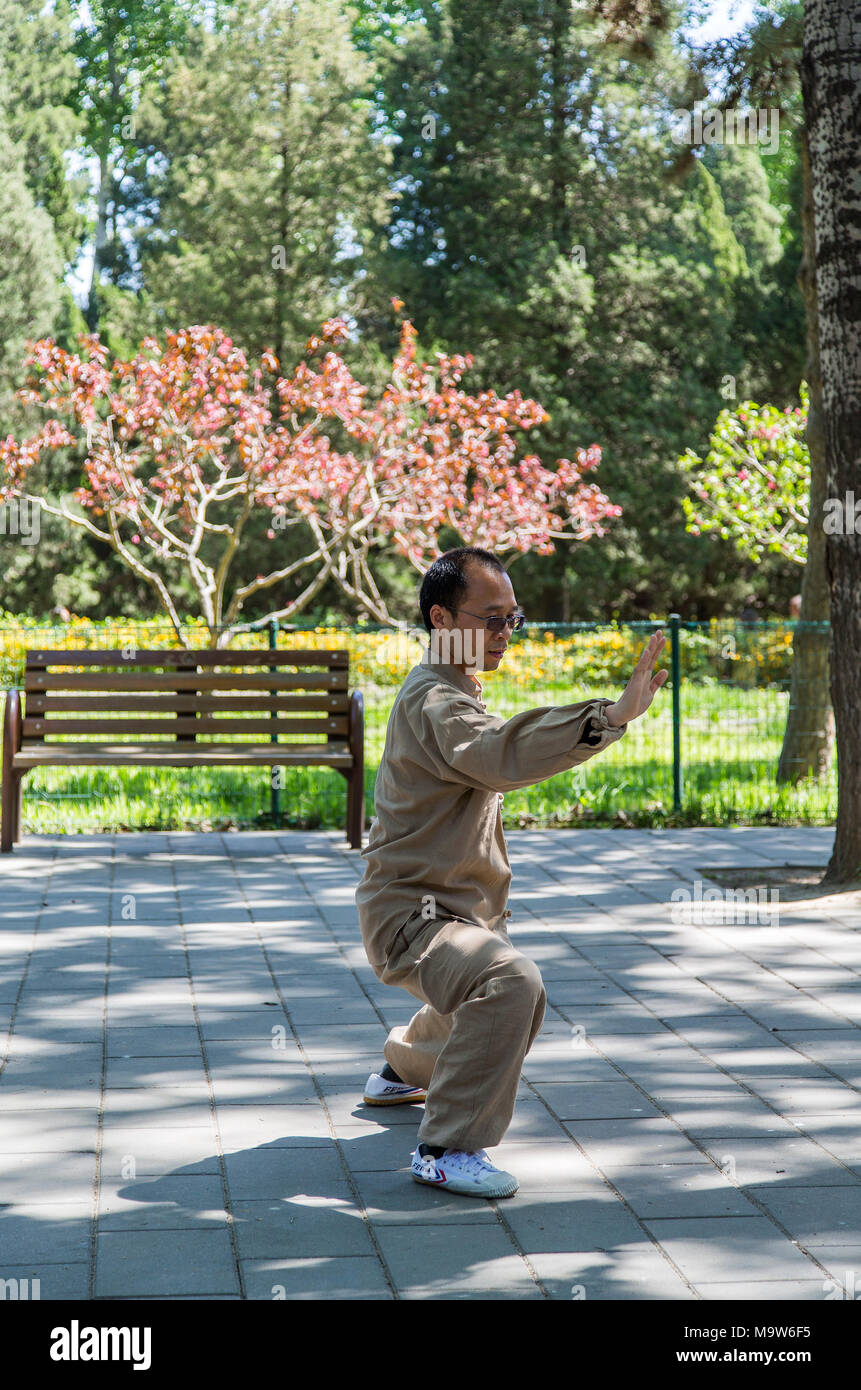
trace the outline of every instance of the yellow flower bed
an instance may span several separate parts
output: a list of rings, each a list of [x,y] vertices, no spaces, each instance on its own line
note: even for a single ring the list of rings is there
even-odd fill
[[[562,635],[549,629],[528,629],[514,637],[498,673],[484,673],[489,686],[498,680],[513,688],[536,689],[547,686],[601,685],[609,688],[624,687],[650,633],[614,625]],[[752,630],[730,620],[714,620],[693,630],[681,630],[682,677],[696,681],[729,680],[742,685],[787,682],[790,676],[792,653],[792,624],[783,622]],[[119,618],[95,622],[79,616],[57,627],[0,612],[0,686],[20,683],[27,648],[120,648],[129,643],[146,648],[177,647],[177,637],[162,619],[142,620]],[[350,654],[351,681],[357,686],[396,687],[421,656],[422,642],[410,634],[320,626],[310,631],[279,632],[278,648],[345,648]],[[184,644],[190,647],[208,647],[210,638],[204,623],[191,622],[184,629]],[[234,645],[264,650],[268,645],[267,630],[239,633]],[[659,664],[670,669],[669,641]]]

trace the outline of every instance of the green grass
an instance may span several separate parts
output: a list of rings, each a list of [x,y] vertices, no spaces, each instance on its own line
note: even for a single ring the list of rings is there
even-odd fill
[[[782,743],[788,695],[777,687],[745,689],[726,684],[700,686],[688,681],[683,686],[682,715],[683,802],[681,812],[673,812],[671,695],[666,688],[657,695],[651,709],[614,744],[582,765],[534,786],[504,794],[504,826],[626,825],[833,824],[836,817],[836,770],[818,783],[806,781],[795,787],[777,786],[774,776]],[[24,832],[53,834],[140,829],[186,829],[257,828],[271,825],[269,770],[263,768],[139,769],[83,767],[75,770],[36,768],[24,781]],[[285,828],[344,828],[347,784],[337,770],[313,768],[286,769],[281,793],[282,823]],[[483,683],[488,709],[507,718],[524,708],[575,702],[597,692],[559,685],[514,692],[489,676]],[[369,819],[373,816],[373,787],[395,689],[365,686],[366,728],[366,801]]]

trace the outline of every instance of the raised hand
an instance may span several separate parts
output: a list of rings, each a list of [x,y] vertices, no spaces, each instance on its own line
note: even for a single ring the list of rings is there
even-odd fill
[[[615,727],[641,716],[651,704],[654,694],[667,680],[669,673],[666,669],[661,669],[652,677],[652,666],[667,641],[662,630],[658,629],[652,636],[641,654],[623,694],[614,704],[605,707],[605,714],[611,726]]]

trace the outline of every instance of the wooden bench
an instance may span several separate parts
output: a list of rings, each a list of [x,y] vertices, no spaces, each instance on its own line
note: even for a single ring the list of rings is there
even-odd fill
[[[27,650],[23,713],[18,689],[7,692],[4,721],[0,850],[7,853],[20,838],[22,785],[25,774],[36,766],[283,766],[323,765],[337,769],[347,780],[347,838],[352,848],[361,848],[365,821],[364,776],[364,714],[362,693],[348,690],[349,656],[346,650],[132,649],[128,656],[121,650]],[[270,742],[271,735],[303,735],[301,742]],[[254,741],[242,741],[241,735],[253,735]]]

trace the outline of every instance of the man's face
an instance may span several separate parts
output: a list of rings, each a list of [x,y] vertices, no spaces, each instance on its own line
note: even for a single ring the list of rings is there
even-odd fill
[[[471,631],[474,635],[464,647],[466,655],[475,654],[475,666],[482,670],[496,670],[511,638],[511,627],[505,627],[501,633],[494,633],[486,629],[486,618],[493,616],[512,616],[518,611],[513,587],[507,574],[471,560],[467,563],[465,572],[468,582],[467,591],[455,615],[439,604],[432,606],[429,617],[435,629]],[[466,661],[453,662],[463,670],[470,664]]]

